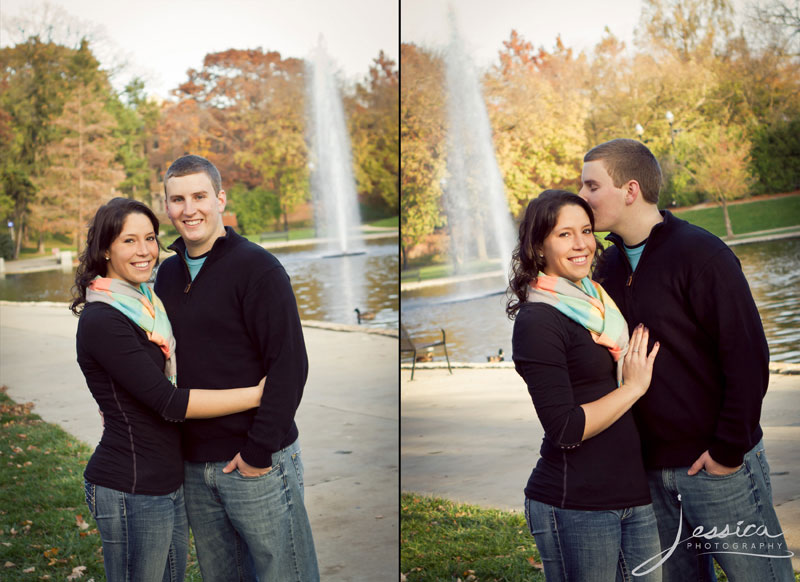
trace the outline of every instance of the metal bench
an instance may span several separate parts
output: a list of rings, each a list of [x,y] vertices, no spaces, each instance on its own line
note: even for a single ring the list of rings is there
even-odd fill
[[[441,329],[442,339],[439,341],[422,344],[415,344],[405,328],[401,323],[400,328],[400,347],[401,357],[403,353],[412,353],[412,370],[410,380],[413,380],[418,351],[439,346],[443,346],[444,352],[448,367],[448,371],[452,374],[452,372],[446,347],[446,335],[444,329]]]

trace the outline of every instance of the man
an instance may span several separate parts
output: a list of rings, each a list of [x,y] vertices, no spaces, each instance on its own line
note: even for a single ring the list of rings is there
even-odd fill
[[[635,140],[617,139],[593,147],[584,158],[581,195],[594,210],[596,230],[612,232],[607,238],[614,243],[604,252],[594,276],[616,301],[631,329],[642,322],[650,331],[651,342],[661,342],[649,391],[634,407],[665,559],[662,566],[665,581],[714,580],[712,555],[732,580],[794,580],[786,546],[772,503],[769,475],[759,422],[762,400],[767,390],[769,353],[760,318],[737,257],[718,237],[656,208],[662,179],[659,164],[647,147]],[[699,537],[716,528],[716,536]]]
[[[303,498],[303,471],[294,416],[301,398],[308,371],[307,355],[295,299],[286,272],[274,256],[223,225],[222,216],[227,200],[217,168],[203,157],[188,155],[175,160],[165,175],[166,212],[181,237],[170,248],[178,254],[167,259],[159,268],[155,287],[170,317],[177,343],[178,385],[182,388],[238,387],[256,384],[263,375],[267,377],[260,408],[220,418],[186,421],[183,432],[185,500],[204,580],[318,581],[319,577],[314,546]]]

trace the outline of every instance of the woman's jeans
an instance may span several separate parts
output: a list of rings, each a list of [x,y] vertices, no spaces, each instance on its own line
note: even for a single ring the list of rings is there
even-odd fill
[[[230,473],[222,473],[228,462],[184,462],[186,502],[203,580],[214,582],[270,581],[283,582],[319,582],[319,573],[312,534],[303,499],[303,470],[299,444],[296,442],[273,454],[271,471],[259,477],[245,477],[236,470]]]
[[[607,582],[636,580],[646,582],[659,582],[661,578],[660,568],[656,567],[652,572],[643,573],[658,561],[652,559],[661,552],[656,521],[652,505],[639,506],[616,510],[580,510],[564,509],[529,499],[525,499],[525,513],[529,528],[534,537],[542,561],[547,582]],[[650,559],[648,565],[641,566]]]
[[[106,577],[109,582],[178,582],[183,580],[186,568],[189,542],[188,525],[185,509],[183,487],[170,494],[156,495],[130,494],[85,482],[85,494],[89,509],[96,521],[101,536]]]
[[[692,476],[688,475],[688,467],[648,471],[653,506],[657,516],[663,549],[672,551],[663,563],[663,579],[668,582],[699,581],[715,581],[712,557],[717,561],[730,580],[769,582],[792,582],[794,578],[789,552],[773,505],[768,463],[762,440],[744,456],[742,466],[732,474],[717,477],[703,470]]]

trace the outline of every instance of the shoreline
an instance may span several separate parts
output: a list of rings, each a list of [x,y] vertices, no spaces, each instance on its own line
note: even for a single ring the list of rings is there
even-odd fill
[[[491,278],[506,275],[502,270],[496,270],[462,276],[440,277],[422,281],[400,282],[400,288],[401,294],[408,291],[413,291],[429,287],[442,286],[472,280]],[[738,235],[733,239],[720,238],[730,247],[745,244],[764,242],[800,237],[800,225],[779,229],[786,232],[766,231],[760,231]]]
[[[496,362],[455,362],[451,361],[449,365],[453,369],[494,370],[514,370],[514,363],[510,361]],[[769,373],[781,375],[800,375],[800,363],[796,363],[776,361],[770,361],[769,366]],[[447,369],[448,365],[446,361],[436,362],[417,362],[414,368],[416,372],[422,370],[436,370]],[[400,363],[400,369],[405,370],[412,370],[412,363],[409,361]]]
[[[301,323],[302,327],[321,329],[340,332],[359,332],[397,338],[399,338],[399,325],[397,330],[376,327],[372,328],[359,325],[346,324],[319,320],[309,320],[301,319]],[[0,300],[0,306],[6,306],[54,308],[63,308],[68,310],[70,303],[66,302],[40,301],[22,301]]]

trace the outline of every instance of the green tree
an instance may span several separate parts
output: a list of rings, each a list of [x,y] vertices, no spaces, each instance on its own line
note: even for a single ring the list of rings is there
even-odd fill
[[[121,142],[115,160],[125,170],[125,178],[119,186],[119,190],[128,197],[150,202],[150,187],[153,180],[153,172],[149,163],[148,156],[153,132],[159,116],[159,106],[146,98],[144,82],[136,77],[127,85],[121,95],[112,95],[109,101],[109,107],[118,124],[113,135]]]
[[[267,231],[272,223],[280,218],[281,210],[279,200],[274,193],[262,188],[249,189],[243,183],[237,183],[227,192],[230,208],[236,214],[239,227],[243,234],[253,235]]]
[[[751,166],[753,173],[758,179],[755,188],[758,193],[771,193],[792,191],[800,188],[800,118],[768,126],[761,126],[756,132],[751,153]]]
[[[41,174],[47,163],[45,148],[52,138],[54,130],[50,122],[60,114],[76,70],[74,63],[78,51],[50,42],[44,42],[37,36],[33,36],[12,47],[0,47],[0,108],[4,112],[6,133],[10,140],[4,144],[3,154],[0,158],[0,177],[4,197],[14,203],[9,216],[15,225],[14,257],[18,256],[27,225],[26,220],[36,191],[32,180]]]

